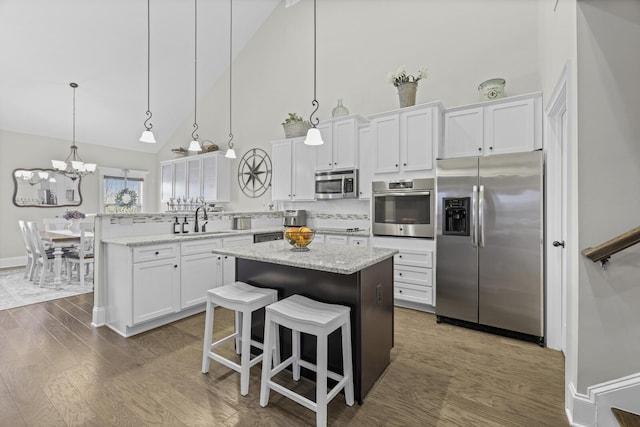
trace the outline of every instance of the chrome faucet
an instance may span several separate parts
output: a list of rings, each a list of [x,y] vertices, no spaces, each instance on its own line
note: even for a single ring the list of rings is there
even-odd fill
[[[195,221],[194,232],[198,232],[200,231],[204,232],[206,231],[206,227],[207,221],[208,223],[208,218],[206,210],[206,206],[204,204],[199,206],[198,206],[195,212]],[[199,229],[198,215],[198,211],[203,208],[203,218],[206,222],[202,225],[202,230]]]

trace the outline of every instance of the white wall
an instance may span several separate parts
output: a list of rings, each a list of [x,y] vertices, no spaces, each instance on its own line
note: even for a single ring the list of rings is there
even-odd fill
[[[477,84],[491,77],[505,77],[507,96],[541,90],[538,69],[538,26],[537,3],[529,0],[454,0],[423,1],[419,0],[322,0],[317,5],[317,96],[320,102],[319,119],[327,119],[341,97],[351,114],[367,115],[398,108],[397,89],[387,83],[387,74],[404,64],[410,73],[416,73],[419,66],[429,67],[429,78],[419,83],[417,104],[440,100],[448,107],[477,102]],[[291,8],[278,7],[234,61],[233,72],[233,116],[234,144],[240,157],[250,148],[260,147],[270,152],[270,141],[284,138],[281,123],[289,112],[296,112],[306,119],[312,111],[313,87],[313,12],[311,1],[301,1]],[[229,127],[228,72],[217,83],[198,108],[200,139],[213,139],[222,149],[226,149]],[[241,194],[235,181],[238,159],[232,162],[232,187],[230,209],[264,209],[271,197],[270,192],[258,199],[251,199]],[[159,154],[161,159],[174,158],[169,149],[181,146],[186,148],[190,140],[193,121],[192,117],[184,122]],[[185,96],[191,96],[191,86],[185,85]]]
[[[98,181],[97,174],[82,178],[81,191],[83,202],[80,206],[73,208],[66,207],[54,208],[16,207],[12,202],[14,185],[11,173],[15,168],[51,168],[51,158],[64,160],[70,151],[71,141],[61,140],[0,130],[0,170],[2,174],[0,181],[0,224],[0,259],[24,256],[24,247],[17,222],[21,219],[38,222],[42,227],[42,218],[60,216],[68,209],[76,209],[86,213],[95,213],[98,208]],[[158,162],[157,155],[111,148],[77,142],[79,155],[86,161],[97,163],[99,167],[104,166],[152,171],[145,182],[149,190],[144,195],[148,198],[149,206],[156,206],[158,197],[156,171]]]
[[[640,121],[637,116],[640,109],[640,51],[636,43],[640,38],[640,3],[636,0],[619,0],[610,2],[583,0],[578,3],[577,29],[578,39],[578,88],[580,95],[578,105],[579,169],[578,173],[580,249],[597,245],[639,225],[640,199]],[[588,386],[639,372],[640,338],[640,245],[613,256],[606,270],[584,257],[579,259],[579,304],[578,371],[577,391],[584,393]]]

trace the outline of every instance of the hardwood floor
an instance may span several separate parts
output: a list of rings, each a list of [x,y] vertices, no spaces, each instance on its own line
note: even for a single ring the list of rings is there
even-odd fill
[[[259,406],[260,364],[252,369],[249,396],[239,395],[239,375],[214,361],[208,374],[200,373],[204,314],[194,316],[128,339],[123,338],[106,327],[90,327],[93,293],[76,296],[8,310],[0,311],[0,426],[135,426],[154,425],[177,426],[299,426],[316,424],[314,413],[273,392],[266,409]],[[341,395],[332,400],[328,410],[330,426],[568,426],[564,410],[564,363],[561,353],[528,343],[443,324],[438,325],[431,314],[395,308],[395,343],[391,364],[361,406],[347,407]],[[233,319],[231,312],[216,309],[216,334],[231,330]],[[313,383],[303,380],[294,386],[306,394],[313,393]],[[281,381],[290,382],[285,372],[281,374]],[[230,346],[226,354],[234,354]]]

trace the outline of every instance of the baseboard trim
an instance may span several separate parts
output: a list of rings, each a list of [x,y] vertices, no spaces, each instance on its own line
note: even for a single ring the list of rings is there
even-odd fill
[[[106,312],[104,307],[98,307],[94,306],[92,316],[92,326],[95,327],[104,326],[106,323]]]
[[[571,426],[581,427],[616,426],[617,422],[610,408],[615,407],[633,413],[640,413],[640,378],[639,373],[588,387],[588,395],[578,393],[571,382],[567,382],[566,389],[566,413]]]
[[[27,261],[26,256],[21,256],[19,257],[0,258],[0,269],[5,268],[17,267],[21,267],[25,266]]]

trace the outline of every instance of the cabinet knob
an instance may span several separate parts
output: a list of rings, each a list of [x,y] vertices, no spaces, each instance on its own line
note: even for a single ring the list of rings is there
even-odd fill
[[[403,289],[402,291],[400,288],[399,293],[403,293]]]
[[[399,276],[402,276],[402,273],[400,271]]]
[[[400,165],[396,164],[395,163],[395,167],[398,167]]]
[[[159,255],[159,251],[157,251],[156,250],[155,255]]]
[[[488,148],[491,150],[493,150],[493,147],[491,146]]]
[[[402,258],[402,255],[398,255],[399,258]]]
[[[337,162],[334,162],[334,165],[337,165]]]
[[[403,166],[407,166],[407,163],[403,163]]]
[[[328,163],[329,166],[331,166],[331,163]]]
[[[482,148],[480,147],[479,146],[478,151],[482,151]]]
[[[179,265],[174,265],[174,268],[177,268],[178,266]]]
[[[225,259],[228,259],[228,256],[224,256]]]

